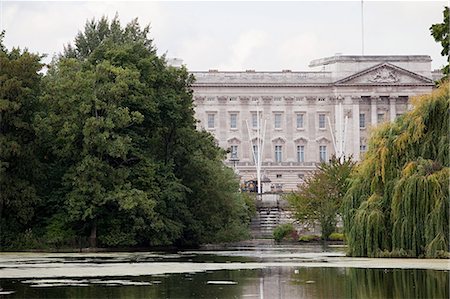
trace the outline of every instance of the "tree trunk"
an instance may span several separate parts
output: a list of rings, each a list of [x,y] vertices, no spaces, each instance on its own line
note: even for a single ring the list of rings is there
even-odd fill
[[[97,230],[97,225],[96,220],[94,220],[91,227],[91,231],[89,239],[89,244],[91,248],[96,248]]]

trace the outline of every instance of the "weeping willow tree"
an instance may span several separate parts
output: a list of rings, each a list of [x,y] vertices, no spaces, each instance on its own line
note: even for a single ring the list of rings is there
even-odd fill
[[[445,84],[431,94],[415,98],[413,103],[415,108],[397,119],[394,123],[387,123],[373,131],[369,144],[369,149],[364,158],[353,173],[349,190],[344,198],[343,207],[344,226],[351,256],[368,256],[372,257],[383,256],[436,257],[448,255],[449,243],[449,119],[450,100],[448,84]]]

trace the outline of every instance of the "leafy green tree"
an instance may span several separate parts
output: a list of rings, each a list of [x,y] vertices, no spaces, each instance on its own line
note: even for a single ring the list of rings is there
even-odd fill
[[[32,125],[32,119],[37,107],[37,99],[40,93],[40,86],[41,76],[38,72],[42,69],[41,56],[17,49],[9,51],[4,47],[3,42],[4,33],[0,33],[0,40],[0,247],[9,246],[17,235],[32,227],[31,222],[35,214],[35,207],[39,200],[35,184],[39,176],[39,165],[35,152],[35,135]]]
[[[435,41],[441,43],[442,47],[441,56],[447,56],[447,62],[450,62],[449,51],[449,41],[450,43],[449,36],[450,27],[449,18],[449,7],[445,6],[443,13],[443,22],[441,23],[434,24],[429,28],[433,37]],[[449,63],[443,68],[443,72],[447,77],[449,74]]]
[[[243,197],[239,195],[237,181],[232,171],[223,165],[224,152],[215,145],[210,133],[197,131],[190,85],[194,79],[185,68],[168,67],[165,58],[157,56],[151,40],[147,38],[149,27],[141,29],[136,19],[122,28],[117,17],[110,22],[105,18],[87,23],[84,30],[77,35],[74,45],[68,45],[63,54],[52,64],[44,82],[44,93],[41,100],[45,108],[35,119],[36,130],[39,134],[41,147],[47,149],[51,162],[47,164],[54,180],[48,201],[63,207],[51,213],[48,227],[54,240],[59,240],[57,233],[65,226],[78,234],[90,236],[92,247],[99,240],[101,245],[111,246],[132,245],[195,245],[204,242],[242,238],[246,234],[251,209]],[[61,215],[68,215],[65,224]]]
[[[344,199],[344,226],[349,247],[349,254],[353,256],[386,256],[437,257],[445,255],[449,247],[449,190],[448,186],[450,170],[449,166],[449,116],[450,102],[448,85],[443,85],[431,94],[415,98],[414,109],[399,118],[393,123],[388,123],[373,132],[365,158],[357,168],[353,176],[350,188]]]
[[[349,184],[348,180],[354,165],[351,158],[341,160],[333,156],[329,163],[321,163],[316,171],[306,178],[304,182],[299,187],[298,191],[288,195],[287,199],[294,209],[296,218],[299,222],[313,224],[317,222],[320,223],[322,231],[322,239],[327,239],[336,229],[337,220],[341,213],[341,208],[342,200],[348,189]]]

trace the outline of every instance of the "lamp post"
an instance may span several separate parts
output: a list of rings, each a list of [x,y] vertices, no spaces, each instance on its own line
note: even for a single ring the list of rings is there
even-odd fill
[[[233,163],[233,168],[235,173],[237,173],[236,169],[236,165],[239,161],[239,160],[235,155],[234,157],[233,152],[231,157],[230,157],[229,161]]]

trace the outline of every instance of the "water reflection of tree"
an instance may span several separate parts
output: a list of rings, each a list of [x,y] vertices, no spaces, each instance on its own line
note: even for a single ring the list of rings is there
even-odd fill
[[[448,271],[423,270],[415,269],[349,269],[347,271],[347,280],[345,297],[350,298],[436,298],[449,298]]]
[[[363,299],[384,298],[449,298],[449,271],[444,271],[409,269],[377,269],[339,268],[300,268],[297,273],[291,274],[291,283],[300,286],[304,287],[304,298],[359,298]]]

